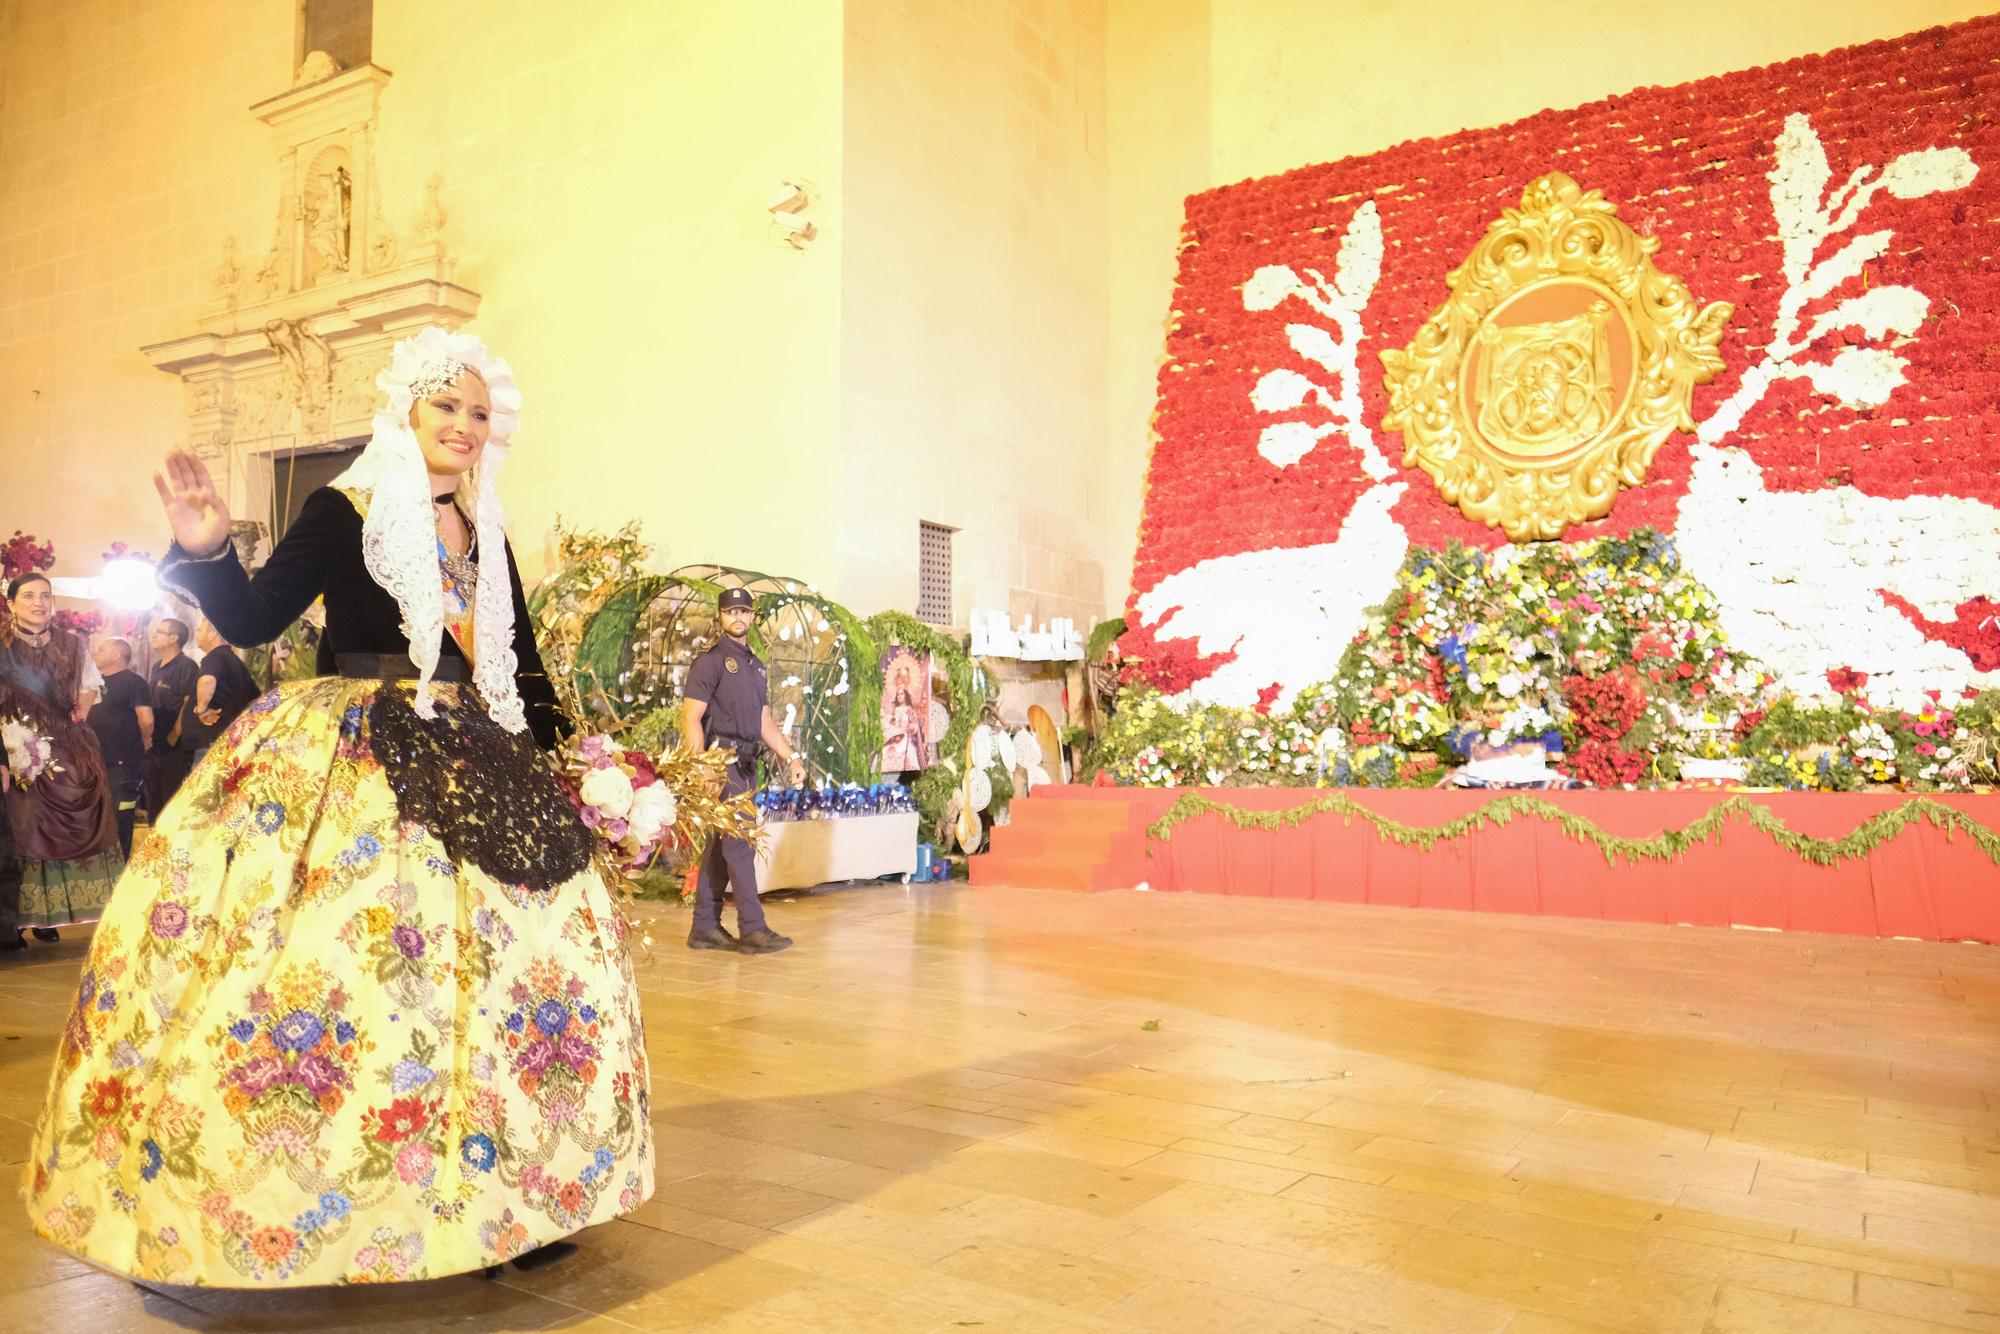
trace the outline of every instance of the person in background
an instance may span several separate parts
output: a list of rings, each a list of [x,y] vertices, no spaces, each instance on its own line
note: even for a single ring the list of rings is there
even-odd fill
[[[735,753],[720,794],[727,799],[754,790],[758,746],[768,746],[786,766],[793,786],[802,786],[807,776],[804,763],[777,726],[768,708],[767,666],[749,648],[747,637],[754,620],[754,600],[746,588],[723,589],[717,602],[722,635],[690,664],[683,697],[683,741],[697,753],[711,745],[730,746]],[[754,847],[744,839],[716,837],[703,853],[688,947],[756,954],[772,953],[789,947],[793,941],[768,927],[758,892]],[[734,892],[740,936],[733,936],[721,925],[720,912],[725,886]]]
[[[182,744],[189,750],[193,763],[198,764],[210,746],[261,693],[247,667],[205,616],[196,624],[195,641],[202,655],[194,696],[186,705],[182,726]]]
[[[97,736],[117,814],[118,839],[123,853],[129,860],[135,822],[144,782],[147,754],[154,728],[151,693],[142,677],[132,669],[132,648],[126,640],[113,637],[100,642],[93,651],[93,659],[103,679],[100,698],[89,712],[88,724]]]
[[[24,951],[27,946],[20,929],[19,908],[22,878],[22,867],[17,853],[10,820],[0,807],[0,952]],[[0,803],[12,786],[11,770],[0,755]]]
[[[164,618],[154,624],[149,640],[154,657],[152,708],[156,725],[150,748],[146,779],[146,797],[149,817],[155,825],[192,767],[192,752],[183,747],[181,732],[183,709],[195,690],[200,668],[184,651],[190,637],[189,627],[180,619]]]
[[[116,812],[96,738],[84,722],[97,699],[100,677],[81,637],[54,624],[53,588],[46,575],[30,572],[7,585],[12,621],[0,634],[0,717],[16,718],[50,742],[54,764],[31,783],[14,781],[0,801],[11,824],[22,872],[17,899],[0,906],[0,918],[12,915],[17,925],[31,927],[36,940],[55,942],[59,926],[96,922],[125,864],[117,840]]]

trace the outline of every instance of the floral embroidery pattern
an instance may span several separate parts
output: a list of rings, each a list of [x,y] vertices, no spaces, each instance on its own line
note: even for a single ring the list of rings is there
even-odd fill
[[[653,1184],[638,996],[607,888],[589,868],[533,894],[450,855],[444,832],[401,812],[370,722],[374,683],[319,678],[284,684],[197,770],[166,820],[140,845],[96,934],[59,1046],[54,1079],[25,1174],[30,1215],[41,1236],[141,1280],[234,1286],[415,1280],[479,1268],[638,1206]]]

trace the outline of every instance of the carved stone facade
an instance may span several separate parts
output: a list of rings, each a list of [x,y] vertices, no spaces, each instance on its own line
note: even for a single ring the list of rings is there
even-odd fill
[[[380,95],[392,75],[370,64],[305,82],[250,108],[273,132],[278,161],[278,212],[269,250],[253,263],[240,258],[237,238],[225,237],[213,279],[215,298],[195,331],[140,349],[160,369],[180,377],[185,388],[188,444],[223,481],[232,514],[268,514],[274,460],[291,454],[349,447],[367,439],[380,398],[372,382],[397,340],[432,322],[455,328],[475,317],[480,295],[451,281],[455,261],[449,250],[442,178],[433,174],[406,235],[387,224],[373,157]]]

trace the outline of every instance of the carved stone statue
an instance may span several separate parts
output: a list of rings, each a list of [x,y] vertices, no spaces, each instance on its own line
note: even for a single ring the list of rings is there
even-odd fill
[[[336,165],[316,182],[317,187],[308,206],[309,239],[313,252],[319,257],[319,273],[347,273],[350,264],[353,181],[344,165]]]

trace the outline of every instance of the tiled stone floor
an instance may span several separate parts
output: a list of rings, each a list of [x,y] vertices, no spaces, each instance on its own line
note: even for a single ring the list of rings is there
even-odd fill
[[[95,1271],[31,1237],[18,1206],[0,1207],[0,1331],[196,1330],[1221,1331],[1855,1330],[2000,1329],[2000,956],[1986,947],[1602,924],[1125,892],[1096,896],[944,886],[852,891],[775,906],[772,918],[799,946],[756,959],[682,950],[685,917],[662,910],[643,968],[660,1158],[657,1197],[631,1217],[582,1235],[583,1252],[557,1267],[496,1282],[467,1278],[406,1287],[251,1294],[141,1287]],[[85,943],[80,937],[0,963],[0,1158],[20,1163]]]

